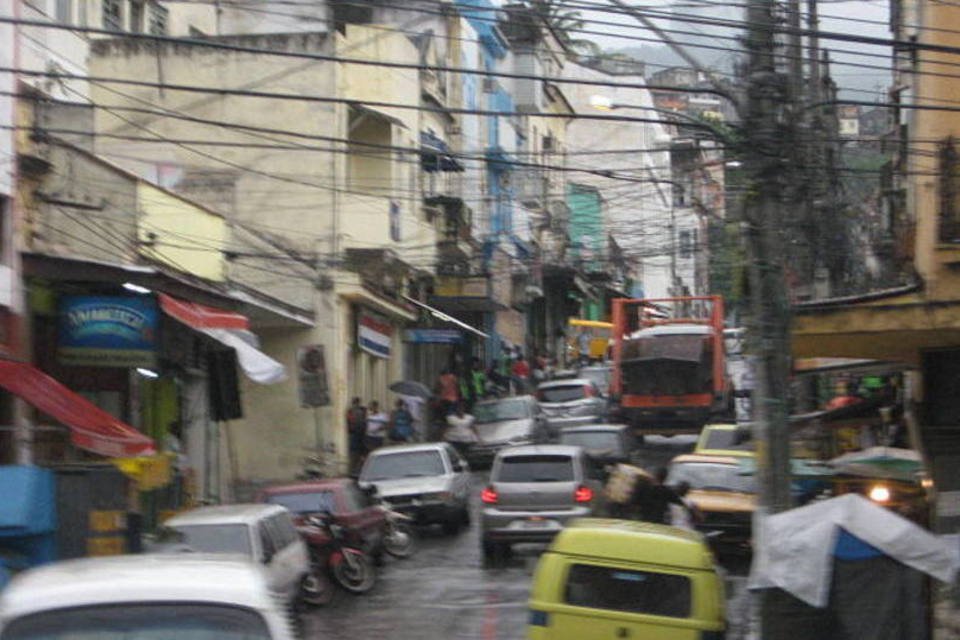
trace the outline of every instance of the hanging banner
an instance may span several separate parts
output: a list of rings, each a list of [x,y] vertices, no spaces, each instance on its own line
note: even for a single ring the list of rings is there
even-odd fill
[[[330,404],[330,398],[324,349],[323,345],[307,345],[299,348],[297,353],[300,404],[304,407],[315,407],[326,406]]]
[[[62,364],[107,367],[154,367],[156,360],[156,338],[158,319],[157,303],[153,297],[139,296],[62,296],[59,301],[58,320],[58,359]]]
[[[388,322],[377,317],[366,311],[359,311],[357,315],[357,330],[358,346],[364,351],[381,358],[389,358],[391,354],[391,341],[394,328]]]
[[[404,332],[404,341],[408,343],[421,344],[461,344],[463,341],[463,335],[461,331],[448,329],[409,329]]]

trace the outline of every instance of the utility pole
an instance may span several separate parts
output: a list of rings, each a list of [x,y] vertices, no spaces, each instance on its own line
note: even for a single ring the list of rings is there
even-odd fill
[[[748,183],[744,206],[743,228],[748,261],[749,303],[747,333],[757,360],[757,383],[754,393],[753,412],[759,496],[754,519],[754,538],[759,545],[765,544],[763,526],[766,516],[790,508],[790,485],[788,411],[787,403],[790,348],[789,307],[784,275],[784,248],[782,240],[785,194],[790,192],[786,182],[788,153],[783,142],[787,130],[785,108],[790,91],[789,80],[778,73],[775,64],[775,0],[749,0],[747,7],[747,32],[745,42],[748,53],[746,102],[744,106],[744,162]],[[771,618],[769,600],[761,602],[761,638],[777,640],[766,632]]]

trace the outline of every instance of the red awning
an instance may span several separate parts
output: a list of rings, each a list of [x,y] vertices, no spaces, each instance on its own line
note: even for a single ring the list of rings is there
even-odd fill
[[[166,294],[160,293],[159,298],[162,310],[170,316],[195,329],[236,329],[249,330],[249,319],[244,315],[175,298]]]
[[[54,418],[70,428],[72,442],[77,447],[107,457],[124,457],[155,454],[156,448],[152,439],[114,417],[30,364],[0,359],[0,386],[21,398],[42,412]]]

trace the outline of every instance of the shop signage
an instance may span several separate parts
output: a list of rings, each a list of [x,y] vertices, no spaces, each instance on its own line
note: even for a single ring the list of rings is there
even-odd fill
[[[62,364],[73,365],[109,367],[153,367],[156,361],[158,310],[155,298],[143,296],[62,296],[59,301],[58,320],[58,359]]]
[[[358,345],[361,349],[375,356],[383,358],[389,358],[391,354],[391,340],[394,328],[386,321],[367,312],[360,311],[358,315],[357,333]]]
[[[309,345],[298,348],[299,395],[301,407],[313,407],[326,406],[330,404],[330,398],[324,349],[322,345]]]
[[[443,329],[409,329],[404,332],[404,341],[408,343],[425,344],[459,344],[463,342],[463,336],[461,332],[457,330]]]

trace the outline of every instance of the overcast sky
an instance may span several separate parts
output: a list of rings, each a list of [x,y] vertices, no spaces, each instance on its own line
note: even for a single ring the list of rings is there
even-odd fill
[[[820,46],[832,49],[833,75],[840,87],[855,87],[862,90],[873,90],[875,86],[887,87],[890,80],[890,49],[833,40],[823,39]],[[888,0],[821,0],[818,7],[821,18],[821,31],[846,33],[883,38],[892,37],[887,28]],[[591,23],[586,26],[586,30],[607,32],[611,36],[590,34],[582,36],[593,40],[606,49],[619,49],[642,45],[655,46],[654,42],[639,40],[633,42],[622,35],[634,38],[656,38],[649,30],[636,28],[640,25],[630,17],[597,10],[582,11],[584,18],[590,21],[621,23],[622,27],[606,24]],[[632,5],[644,7],[655,7],[688,15],[705,13],[730,20],[741,20],[743,10],[739,8],[746,0],[731,0],[727,2],[712,0],[629,0]],[[710,26],[682,21],[658,20],[658,26],[700,33],[706,35],[740,35],[735,31],[723,33]],[[689,46],[689,51],[708,66],[729,61],[731,55],[719,51]],[[735,45],[732,40],[711,38],[702,40],[723,47]],[[604,0],[569,0],[570,4],[604,4]],[[672,34],[678,41],[698,40],[695,35]],[[871,99],[869,94],[862,92],[849,97],[860,99]],[[878,66],[882,69],[873,69],[858,65]],[[807,8],[806,0],[802,0],[805,13]],[[868,54],[859,56],[852,52]]]

